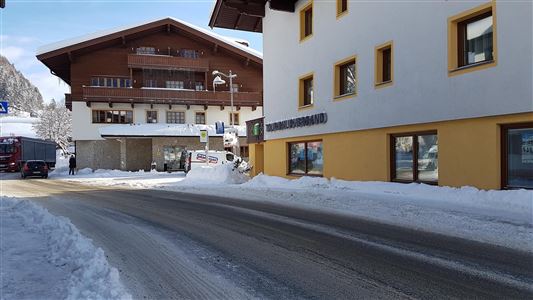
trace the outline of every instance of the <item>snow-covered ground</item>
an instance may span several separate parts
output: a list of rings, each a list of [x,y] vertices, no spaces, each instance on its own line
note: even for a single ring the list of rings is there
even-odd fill
[[[332,179],[304,177],[296,180],[260,175],[246,182],[246,178],[229,170],[230,166],[221,166],[216,169],[201,168],[191,171],[186,177],[183,173],[133,172],[82,169],[76,176],[69,176],[65,170],[52,173],[50,177],[62,180],[68,180],[96,185],[159,189],[228,196],[255,201],[279,203],[287,205],[323,210],[365,218],[391,224],[399,225],[504,246],[533,253],[533,191],[520,190],[506,191],[485,191],[470,187],[457,188],[430,186],[423,184],[404,184],[384,182],[355,182]]]
[[[90,240],[82,236],[75,227],[68,219],[54,216],[41,207],[28,200],[3,197],[0,200],[0,251],[1,255],[0,286],[0,299],[131,299],[130,295],[126,292],[119,279],[119,272],[114,268],[110,267],[102,249],[95,247]]]

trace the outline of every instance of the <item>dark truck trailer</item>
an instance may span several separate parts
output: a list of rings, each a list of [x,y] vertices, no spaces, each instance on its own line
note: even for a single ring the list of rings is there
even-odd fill
[[[45,161],[50,169],[54,168],[56,163],[56,143],[51,141],[25,137],[0,137],[0,170],[11,171],[19,171],[24,162],[31,160],[41,160]]]

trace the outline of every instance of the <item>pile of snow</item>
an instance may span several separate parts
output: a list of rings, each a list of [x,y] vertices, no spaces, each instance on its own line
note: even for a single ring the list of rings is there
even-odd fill
[[[241,186],[248,188],[285,189],[308,190],[328,190],[333,191],[338,190],[351,191],[369,195],[397,196],[398,199],[420,200],[427,204],[430,202],[449,206],[454,206],[458,205],[484,209],[493,209],[515,213],[533,212],[533,192],[526,190],[511,190],[507,191],[491,190],[487,191],[467,186],[459,188],[435,186],[416,183],[404,184],[388,182],[376,182],[350,181],[340,180],[333,178],[329,180],[325,178],[315,177],[303,177],[293,180],[260,174]]]
[[[33,138],[37,138],[37,134],[33,128],[33,125],[39,121],[39,118],[16,116],[10,116],[6,117],[0,117],[0,136],[23,136]]]
[[[1,272],[2,282],[2,297],[8,298],[93,299],[131,299],[130,295],[126,292],[119,279],[119,274],[117,270],[109,265],[102,249],[95,247],[90,240],[82,236],[78,230],[67,218],[53,216],[45,209],[27,200],[2,197],[0,201],[0,215],[2,219],[2,268]]]
[[[199,185],[210,184],[208,185],[217,184],[241,184],[249,180],[248,176],[240,171],[234,168],[233,164],[222,164],[224,165],[208,166],[202,166],[195,168],[188,172],[186,177],[181,183],[187,185],[195,184]]]

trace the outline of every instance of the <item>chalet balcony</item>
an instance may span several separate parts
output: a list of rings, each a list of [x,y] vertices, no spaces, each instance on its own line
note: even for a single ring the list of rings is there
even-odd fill
[[[226,91],[203,91],[155,88],[119,88],[97,87],[83,87],[83,101],[90,102],[127,103],[163,104],[184,105],[230,106],[230,92]],[[258,92],[234,92],[234,106],[254,107],[262,106],[262,93]]]
[[[133,68],[141,68],[172,70],[187,70],[203,72],[209,72],[209,63],[208,59],[202,58],[190,58],[166,55],[154,55],[132,54],[128,54],[128,67]]]

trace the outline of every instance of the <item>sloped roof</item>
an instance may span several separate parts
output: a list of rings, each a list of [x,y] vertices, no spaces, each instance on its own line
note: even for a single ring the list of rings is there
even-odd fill
[[[218,34],[211,30],[206,29],[172,17],[168,17],[160,19],[152,20],[101,31],[49,44],[38,48],[36,55],[41,62],[51,69],[51,71],[61,78],[66,82],[70,84],[70,66],[71,54],[75,51],[81,51],[84,49],[113,42],[128,36],[159,27],[168,26],[176,28],[181,31],[191,34],[205,40],[229,51],[262,65],[262,53],[237,42],[230,38]]]

